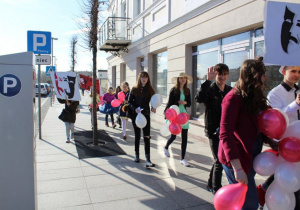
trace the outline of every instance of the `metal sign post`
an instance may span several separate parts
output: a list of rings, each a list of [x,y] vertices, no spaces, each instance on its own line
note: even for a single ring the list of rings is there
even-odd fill
[[[27,51],[32,52],[39,55],[35,56],[35,64],[38,65],[38,97],[39,121],[39,139],[43,138],[42,137],[41,126],[41,87],[40,83],[41,73],[40,65],[48,65],[51,63],[51,59],[50,55],[40,55],[43,54],[51,54],[51,32],[37,31],[27,31]]]
[[[39,125],[39,139],[42,139],[41,119],[41,89],[40,80],[41,76],[39,75],[41,75],[41,71],[40,66],[41,66],[39,63],[38,68],[38,108],[39,112],[38,110],[39,116],[38,115]]]

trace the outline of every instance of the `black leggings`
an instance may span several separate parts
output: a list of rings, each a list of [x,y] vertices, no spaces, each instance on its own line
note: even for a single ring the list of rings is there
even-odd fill
[[[143,128],[143,132],[145,148],[145,153],[146,155],[150,155],[150,137],[149,139],[150,133],[150,115],[144,115],[147,121],[147,123],[145,127]],[[135,119],[137,115],[136,114],[133,118],[132,116],[132,122],[134,130],[135,136],[135,150],[136,154],[139,154],[139,150],[141,134],[141,129],[135,125]],[[146,137],[147,136],[149,137]]]
[[[106,114],[105,118],[105,122],[108,123],[108,115],[110,115],[112,124],[114,124],[114,119],[113,114]]]
[[[188,133],[188,129],[182,129],[181,135],[182,135],[181,151],[181,159],[184,159],[186,151],[187,145],[187,139]],[[176,135],[171,134],[171,136],[168,140],[166,145],[165,148],[168,149],[168,148],[172,142],[176,139]]]

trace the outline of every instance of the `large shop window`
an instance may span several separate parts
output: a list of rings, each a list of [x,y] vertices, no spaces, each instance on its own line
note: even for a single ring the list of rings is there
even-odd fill
[[[167,72],[168,53],[166,52],[161,52],[163,53],[155,54],[153,58],[154,66],[153,64],[154,70],[154,81],[152,82],[154,87],[156,88],[157,93],[161,94],[163,97],[167,97],[167,74],[168,70]]]
[[[194,94],[197,94],[202,83],[206,80],[207,76],[207,68],[214,65],[218,63],[224,63],[228,66],[230,70],[228,79],[227,84],[233,87],[238,79],[240,72],[240,67],[244,60],[249,59],[253,59],[258,57],[263,56],[264,48],[264,38],[263,27],[255,30],[242,33],[196,46],[193,47],[193,74],[197,79],[197,83],[193,85]],[[267,70],[268,78],[267,83],[266,94],[273,88],[279,84],[283,79],[282,75],[278,72],[279,66],[266,66]],[[199,104],[194,101],[193,103],[192,114],[193,118],[203,121],[204,115],[204,104]]]

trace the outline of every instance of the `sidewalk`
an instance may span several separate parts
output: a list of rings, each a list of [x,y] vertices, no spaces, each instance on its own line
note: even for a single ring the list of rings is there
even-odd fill
[[[170,146],[169,150],[171,154],[170,158],[164,157],[163,148],[167,140],[159,134],[160,123],[156,120],[151,124],[151,161],[156,164],[155,168],[145,169],[143,152],[145,148],[141,139],[141,163],[133,162],[134,150],[134,136],[131,122],[128,123],[127,138],[127,143],[122,140],[122,130],[118,128],[106,128],[104,124],[104,115],[98,112],[98,128],[105,129],[124,151],[127,155],[79,160],[74,142],[70,144],[65,143],[66,139],[64,123],[57,118],[64,106],[56,102],[49,109],[42,126],[42,139],[36,139],[36,161],[38,209],[61,209],[84,210],[143,209],[194,209],[209,210],[213,209],[213,195],[205,189],[210,169],[213,162],[210,148],[208,144],[194,137],[202,128],[195,126],[191,126],[187,149],[186,159],[193,166],[188,168],[180,164],[180,137]],[[82,107],[75,124],[75,130],[90,130],[90,114],[88,108],[82,103]],[[228,183],[224,174],[223,179],[224,186]]]

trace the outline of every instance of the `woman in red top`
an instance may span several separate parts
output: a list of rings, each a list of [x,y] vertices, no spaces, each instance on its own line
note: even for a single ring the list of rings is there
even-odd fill
[[[239,182],[248,185],[248,189],[244,205],[242,209],[253,209],[257,210],[258,206],[258,199],[254,177],[255,173],[252,166],[252,160],[261,150],[262,144],[260,140],[257,119],[259,113],[267,108],[267,98],[264,96],[263,91],[265,87],[266,73],[266,69],[262,61],[254,60],[245,60],[241,66],[240,71],[240,77],[235,86],[224,98],[222,104],[222,113],[220,125],[220,139],[218,155],[220,161],[226,174],[228,180],[230,184]]]

